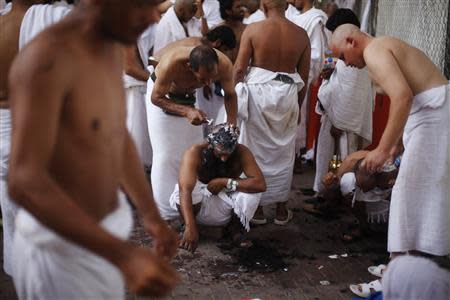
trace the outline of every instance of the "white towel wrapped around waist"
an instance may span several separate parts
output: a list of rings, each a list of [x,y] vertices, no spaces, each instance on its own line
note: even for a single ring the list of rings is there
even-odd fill
[[[24,210],[20,210],[16,220],[16,231],[14,239],[14,282],[19,299],[122,299],[125,293],[123,279],[119,269],[103,258],[67,240],[46,227]],[[120,194],[118,208],[101,220],[99,225],[112,234],[121,239],[127,239],[131,231],[133,222],[130,208],[124,196]]]
[[[292,172],[295,156],[295,138],[299,111],[298,102],[298,93],[304,85],[298,73],[289,74],[271,71],[252,66],[243,83],[237,87],[239,116],[242,120],[240,142],[248,147],[252,152],[266,180],[267,190],[261,197],[261,206],[271,203],[287,201],[292,179]],[[291,77],[293,83],[286,83],[274,79],[280,75]]]
[[[193,205],[201,203],[201,207],[196,217],[196,221],[201,225],[220,226],[226,225],[230,221],[233,211],[239,218],[244,228],[248,231],[250,230],[249,222],[253,217],[259,204],[261,193],[249,194],[251,193],[235,192],[227,193],[222,191],[217,195],[212,195],[207,188],[207,184],[197,181],[197,182],[192,193],[192,201]],[[180,199],[179,186],[177,183],[169,201],[173,209],[177,209],[177,205],[180,205]]]
[[[184,117],[170,115],[163,112],[161,108],[151,103],[150,99],[154,84],[151,78],[147,81],[147,93],[146,97],[147,119],[150,139],[153,150],[152,169],[151,176],[154,198],[160,213],[164,219],[172,219],[178,217],[179,213],[170,206],[169,199],[178,180],[179,169],[184,152],[192,145],[201,143],[203,139],[202,131],[202,127],[190,124],[188,119]]]
[[[416,250],[435,255],[449,255],[450,249],[450,189],[450,84],[425,91],[414,97],[409,117],[404,129],[403,140],[405,151],[403,155],[401,167],[392,193],[389,230],[388,235],[388,251],[393,252],[401,252]]]

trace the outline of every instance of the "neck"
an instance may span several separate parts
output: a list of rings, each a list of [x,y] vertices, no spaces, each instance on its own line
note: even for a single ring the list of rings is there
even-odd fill
[[[312,4],[310,3],[305,3],[304,7],[302,8],[301,13],[304,13],[313,8]]]
[[[368,33],[361,32],[360,35],[360,43],[362,48],[365,49],[370,42],[372,41],[373,37],[367,34]]]
[[[231,27],[237,27],[243,24],[242,21],[243,20],[232,19],[228,19],[226,22],[226,24],[230,26]]]
[[[270,9],[266,12],[266,16],[269,18],[285,18],[285,13],[284,9],[283,11],[275,9]]]
[[[25,1],[15,0],[17,1],[13,1],[12,5],[11,12],[26,12],[32,5],[33,4],[27,1]]]

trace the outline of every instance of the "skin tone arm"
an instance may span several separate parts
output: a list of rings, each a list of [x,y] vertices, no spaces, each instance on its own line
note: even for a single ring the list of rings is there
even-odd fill
[[[152,195],[152,190],[145,177],[134,142],[126,130],[126,139],[124,145],[124,168],[123,175],[121,179],[121,187],[131,199],[138,211],[146,229],[155,239],[154,246],[157,255],[168,260],[172,259],[176,255],[178,239],[177,236],[160,216]]]
[[[45,47],[35,48],[31,54],[25,50],[21,54],[21,63],[13,66],[10,76],[10,83],[13,124],[12,148],[8,181],[8,188],[13,199],[42,223],[64,237],[106,259],[121,270],[128,285],[134,292],[152,295],[162,295],[178,281],[175,271],[165,262],[158,259],[147,250],[132,245],[115,237],[99,226],[97,221],[80,208],[52,177],[48,169],[58,136],[58,126],[66,95],[71,91],[71,85],[76,79],[66,70],[71,68],[70,59],[64,58],[64,51],[58,52],[52,51],[52,44]],[[154,285],[155,279],[163,285]]]
[[[308,79],[310,66],[311,56],[311,49],[308,38],[307,40],[308,42],[307,48],[306,46],[303,53],[301,56],[297,65],[297,71],[300,76],[305,84],[303,88],[299,91],[298,95],[298,99],[299,109],[301,109],[308,87]],[[299,115],[298,124],[300,124],[300,113]]]
[[[251,58],[253,54],[253,47],[251,41],[251,33],[253,27],[249,24],[244,30],[241,37],[239,52],[236,59],[234,66],[234,83],[236,84],[243,81],[246,74],[249,63]]]
[[[129,47],[124,47],[124,70],[126,74],[138,80],[146,82],[151,74],[142,66],[142,63],[139,58],[138,51],[137,47],[134,45]]]
[[[220,82],[224,91],[224,102],[225,108],[227,115],[227,122],[232,124],[236,124],[237,120],[237,97],[234,86],[233,77],[232,79],[233,73],[233,67],[231,62],[224,54],[222,59],[219,63],[225,67],[220,71],[222,75],[221,74]]]
[[[258,193],[266,191],[266,185],[264,177],[260,169],[255,160],[253,155],[249,149],[243,145],[238,144],[237,149],[234,151],[239,151],[240,161],[243,168],[243,173],[245,174],[246,178],[235,179],[238,183],[237,190],[238,191],[249,193]],[[226,188],[227,183],[229,178],[217,178],[212,180],[208,184],[208,190],[213,194],[218,194],[222,189]]]
[[[179,178],[180,208],[183,219],[185,223],[185,228],[183,236],[180,242],[180,247],[192,252],[196,251],[199,237],[192,204],[192,191],[193,191],[197,181],[197,173],[200,162],[200,156],[201,154],[198,148],[191,147],[188,151],[185,152],[180,168]]]
[[[209,29],[207,21],[204,15],[203,6],[202,8],[203,1],[201,0],[196,0],[195,3],[197,7],[196,17],[201,19],[201,34],[204,36],[208,33]]]
[[[191,124],[196,125],[200,125],[206,122],[206,115],[202,111],[188,106],[175,103],[167,99],[165,95],[169,93],[172,81],[169,75],[179,71],[174,67],[175,63],[171,62],[167,62],[171,59],[167,59],[160,62],[157,67],[158,71],[156,82],[154,84],[153,90],[151,96],[151,100],[153,104],[170,113],[185,117],[189,120]]]
[[[367,170],[373,173],[380,169],[389,157],[390,151],[396,144],[401,136],[408,117],[412,102],[413,94],[392,52],[380,45],[373,45],[364,51],[364,56],[369,72],[369,76],[384,90],[391,100],[389,115],[386,127],[377,148],[369,153],[364,160],[363,165]]]

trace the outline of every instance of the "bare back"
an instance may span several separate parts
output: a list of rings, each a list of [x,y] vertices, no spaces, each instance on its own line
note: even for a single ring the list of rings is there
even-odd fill
[[[95,43],[81,31],[79,21],[69,17],[42,32],[19,54],[17,63],[13,66],[11,79],[13,122],[13,130],[12,162],[26,161],[29,167],[34,168],[44,165],[50,176],[82,209],[97,220],[102,218],[117,206],[117,194],[123,166],[123,155],[126,132],[125,121],[125,97],[122,85],[121,49],[119,45],[95,48]],[[26,85],[28,89],[23,89],[21,85]]]
[[[248,30],[253,53],[251,65],[273,71],[294,73],[305,50],[309,49],[309,40],[306,32],[298,26],[284,18],[267,18],[269,19],[249,25]]]
[[[364,52],[364,56],[369,68],[369,74],[373,77],[375,71],[371,71],[371,65],[381,64],[380,60],[386,56],[380,54],[384,51],[388,51],[392,54],[413,94],[416,95],[422,92],[438,86],[447,84],[448,82],[435,65],[422,51],[396,38],[384,36],[384,37],[374,38],[368,45]],[[376,78],[373,79],[377,82]]]
[[[8,107],[8,77],[11,65],[19,50],[19,39],[21,23],[26,11],[14,10],[0,17],[0,107]]]
[[[171,51],[173,49],[180,46],[189,47],[194,47],[202,44],[201,39],[200,37],[189,37],[184,39],[176,41],[159,50],[158,52],[153,55],[158,62],[164,54]]]

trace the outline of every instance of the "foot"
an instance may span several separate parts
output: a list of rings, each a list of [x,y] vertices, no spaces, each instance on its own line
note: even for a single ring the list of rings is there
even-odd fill
[[[232,241],[234,246],[240,248],[245,248],[245,249],[249,248],[254,245],[253,244],[251,240],[247,239],[243,233],[235,233],[232,237]]]
[[[354,225],[350,225],[346,232],[342,234],[342,238],[341,236],[342,241],[347,242],[354,242],[363,238],[364,236],[363,231],[359,225],[357,224],[352,224]]]
[[[293,217],[293,212],[290,210],[286,210],[286,214],[283,219],[283,217],[277,215],[277,216],[274,221],[274,224],[283,226],[288,224]]]
[[[267,220],[264,215],[264,212],[262,206],[258,206],[258,207],[250,223],[256,225],[260,225],[267,224]]]

